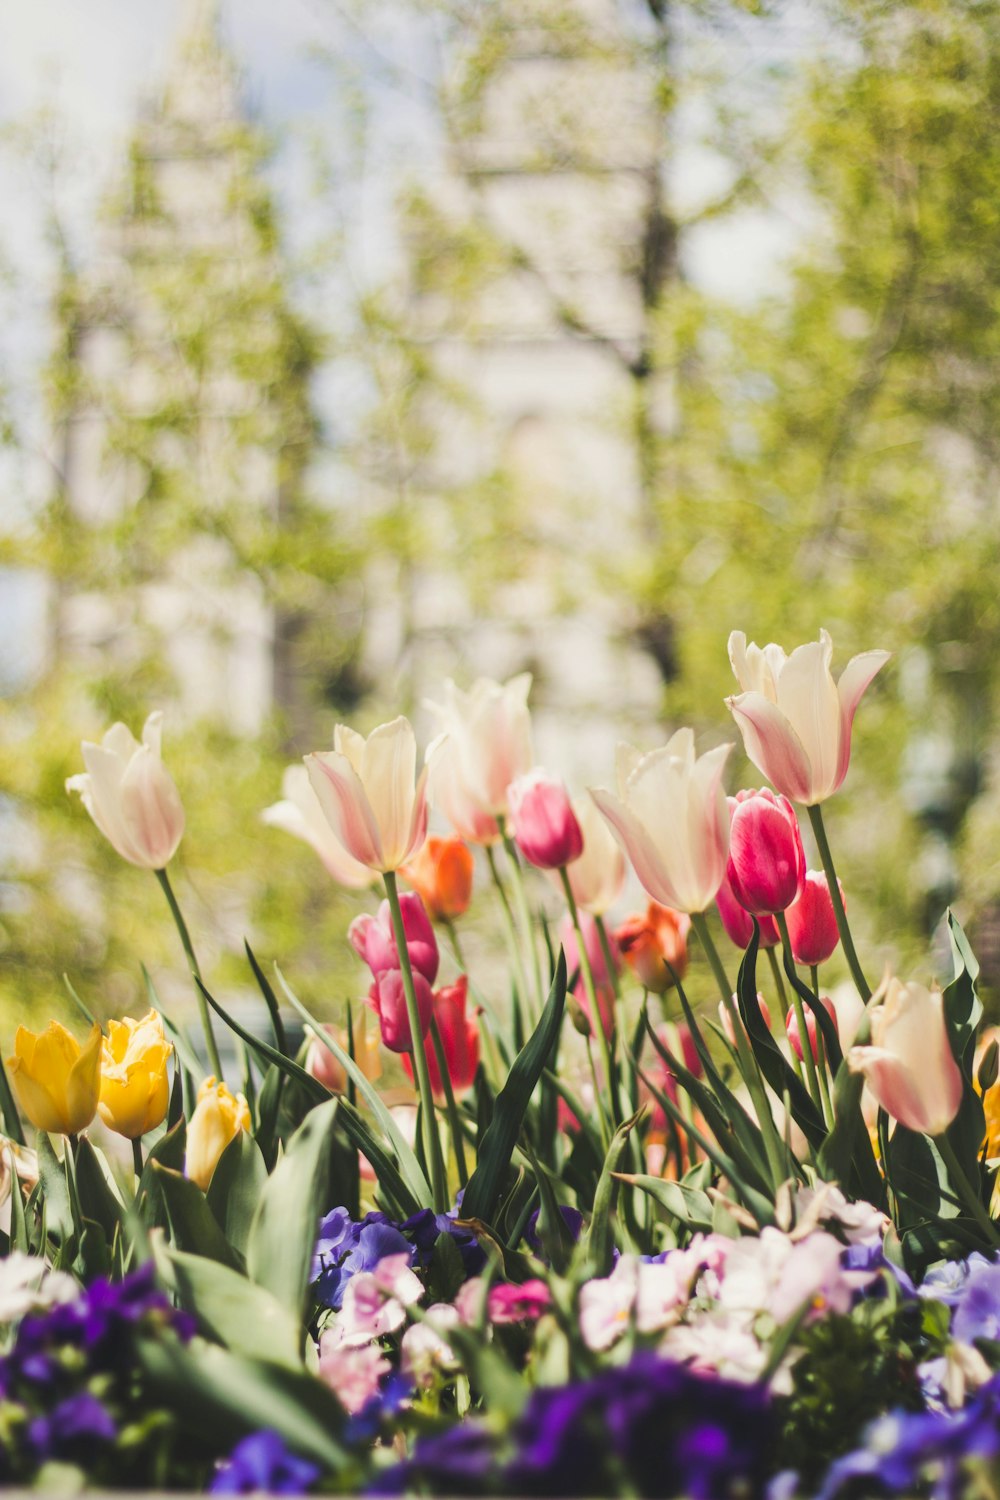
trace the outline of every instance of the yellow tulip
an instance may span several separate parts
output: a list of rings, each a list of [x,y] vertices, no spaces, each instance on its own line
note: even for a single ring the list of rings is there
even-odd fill
[[[233,1095],[225,1084],[210,1076],[200,1085],[196,1107],[187,1126],[185,1172],[203,1191],[207,1189],[221,1155],[240,1130],[250,1132],[251,1120],[247,1102],[242,1094]]]
[[[108,1022],[108,1036],[102,1042],[102,1070],[98,1108],[103,1122],[113,1131],[134,1140],[160,1124],[166,1116],[169,1099],[167,1062],[174,1048],[165,1039],[162,1020],[155,1010],[151,1010],[142,1018]]]
[[[13,1056],[6,1061],[17,1100],[23,1112],[36,1129],[49,1133],[76,1134],[90,1123],[96,1111],[100,1086],[102,1032],[96,1023],[83,1047],[70,1032],[57,1021],[52,1021],[39,1036],[22,1026],[16,1031]]]

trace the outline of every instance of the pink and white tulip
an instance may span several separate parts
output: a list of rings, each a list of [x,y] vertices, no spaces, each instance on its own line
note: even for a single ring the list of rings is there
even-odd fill
[[[627,871],[624,854],[590,794],[573,800],[572,808],[583,837],[583,852],[566,869],[574,899],[580,911],[602,917],[620,898],[624,889]]]
[[[797,1013],[793,1007],[788,1011],[785,1022],[786,1031],[791,1048],[800,1061],[804,1061],[804,1053]],[[804,1003],[803,1010],[810,1051],[814,1060],[818,1059],[817,1034],[817,1021],[814,1012]],[[820,1001],[836,1025],[836,1010],[831,1000],[822,996]]]
[[[149,714],[139,743],[124,723],[117,722],[104,735],[100,745],[85,741],[81,745],[87,772],[68,778],[66,790],[80,793],[81,801],[95,823],[120,856],[135,866],[151,870],[165,869],[179,845],[185,826],[184,810],[174,782],[161,760],[162,711]]]
[[[419,849],[427,835],[426,770],[415,783],[416,741],[409,720],[400,717],[376,728],[366,739],[344,725],[336,726],[333,752],[315,752],[304,757],[309,778],[323,813],[340,844],[359,863],[378,873],[393,872]]]
[[[448,738],[454,771],[467,799],[496,820],[509,815],[508,789],[513,781],[530,770],[534,762],[530,716],[527,704],[531,674],[522,674],[502,684],[487,678],[479,678],[468,692],[461,692],[450,679],[446,684],[443,704],[427,704],[438,718],[441,734],[428,750],[428,763],[440,752],[439,739]],[[455,825],[464,838],[472,835]]]
[[[686,913],[701,913],[712,903],[724,877],[729,844],[729,812],[722,784],[723,767],[731,746],[719,746],[696,759],[693,730],[686,728],[677,731],[665,747],[644,755],[628,746],[619,747],[617,768],[618,794],[591,788],[591,795],[631,862],[642,885],[655,901]]]
[[[836,684],[831,673],[832,640],[824,629],[818,641],[799,646],[788,656],[774,643],[762,648],[747,642],[743,631],[730,634],[729,657],[742,692],[726,701],[741,731],[748,757],[783,796],[808,805],[822,803],[840,788],[849,767],[853,718],[863,694],[890,654],[876,649],[852,658]]]
[[[508,805],[513,824],[512,832],[519,850],[530,863],[541,869],[556,870],[579,859],[583,851],[583,834],[575,815],[564,782],[540,768],[536,768],[512,781],[508,789]]]
[[[261,812],[261,821],[267,825],[278,828],[307,843],[318,856],[331,878],[338,884],[348,889],[362,889],[372,884],[374,871],[348,853],[333,832],[310,782],[309,774],[304,765],[286,767],[282,782],[282,799]]]
[[[462,780],[457,741],[447,734],[441,734],[433,741],[426,751],[427,780],[427,794],[429,805],[445,818],[460,838],[469,843],[487,846],[497,842],[501,836],[497,819],[478,802]]]
[[[728,801],[731,814],[730,846],[726,874],[733,893],[741,905],[753,915],[760,917],[784,911],[797,897],[805,875],[805,857],[797,819],[789,800],[765,788],[758,791],[742,791]]]
[[[939,988],[928,989],[916,982],[904,983],[887,975],[869,1005],[871,1044],[852,1047],[846,1059],[852,1071],[863,1073],[869,1089],[889,1115],[908,1129],[932,1136],[941,1135],[954,1119],[962,1102],[963,1077],[952,1053],[943,1008],[943,995]]]

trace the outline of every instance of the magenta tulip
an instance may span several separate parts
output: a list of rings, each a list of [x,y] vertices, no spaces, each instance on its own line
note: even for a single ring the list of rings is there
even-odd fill
[[[727,874],[733,893],[742,906],[754,916],[783,912],[796,898],[805,875],[805,858],[797,819],[789,801],[766,788],[758,791],[742,791],[729,800],[731,816],[730,843]]]
[[[399,969],[400,963],[388,901],[382,901],[376,916],[364,914],[354,919],[348,930],[348,938],[357,953],[368,966],[377,980],[384,972]],[[415,891],[400,895],[399,901],[411,967],[432,986],[437,976],[439,963],[439,953],[433,927],[420,896]]]
[[[802,887],[796,899],[787,910],[786,918],[793,957],[800,965],[815,966],[829,960],[839,941],[839,934],[826,874],[820,871],[807,871]],[[838,879],[841,898],[846,908],[843,888]]]
[[[413,1052],[414,1043],[408,1013],[402,974],[399,969],[387,969],[376,978],[369,991],[368,1003],[378,1016],[382,1042],[389,1050],[399,1053]],[[426,1036],[433,1011],[433,997],[430,984],[420,971],[413,971],[413,983],[422,1035]]]
[[[540,769],[535,769],[513,781],[508,788],[508,800],[514,824],[514,836],[519,850],[530,863],[542,869],[559,869],[579,858],[583,851],[583,835],[563,782]]]
[[[745,950],[750,941],[753,928],[753,917],[737,900],[728,881],[725,878],[716,896],[716,905],[724,929],[735,946]],[[780,935],[773,916],[763,915],[758,920],[760,928],[760,948],[772,948],[778,945]]]

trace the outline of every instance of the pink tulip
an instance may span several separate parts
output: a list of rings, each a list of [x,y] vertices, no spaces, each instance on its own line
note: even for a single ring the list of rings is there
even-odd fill
[[[606,1038],[610,1041],[615,1030],[615,991],[609,983],[595,983],[595,996],[603,1030]],[[579,980],[572,991],[584,1019],[577,1028],[585,1034],[595,1035],[589,999],[584,982]]]
[[[184,810],[173,779],[161,760],[162,712],[156,711],[147,717],[139,744],[124,723],[116,723],[106,732],[100,745],[84,741],[81,747],[87,771],[69,778],[66,783],[66,791],[77,792],[94,822],[122,858],[136,866],[156,871],[166,867],[179,845],[185,826]]]
[[[863,693],[890,655],[878,649],[852,658],[836,684],[830,669],[833,647],[829,634],[823,629],[819,641],[797,647],[789,657],[774,643],[762,649],[747,641],[743,631],[730,634],[729,657],[742,692],[726,701],[742,733],[747,756],[782,795],[807,805],[819,804],[838,790],[848,771],[853,719]]]
[[[408,1053],[413,1051],[413,1039],[409,1020],[402,974],[397,968],[383,971],[374,981],[368,994],[368,1003],[378,1016],[383,1044],[390,1050],[399,1053]],[[433,1009],[433,998],[430,984],[420,971],[413,971],[413,982],[422,1034],[426,1037]]]
[[[872,1045],[852,1046],[847,1058],[850,1070],[863,1073],[869,1089],[888,1114],[906,1128],[932,1136],[941,1135],[953,1121],[961,1104],[963,1089],[962,1075],[952,1053],[943,1008],[943,993],[936,987],[930,990],[915,982],[905,984],[887,975],[869,1004]]]
[[[416,743],[412,727],[403,716],[377,727],[366,739],[345,725],[336,725],[333,752],[315,752],[305,756],[305,764],[320,807],[340,845],[358,862],[379,873],[394,871],[421,848],[427,829],[426,770],[416,779]]]
[[[753,920],[750,914],[736,898],[726,877],[716,894],[716,906],[725,931],[736,947],[745,950],[751,939],[753,928]],[[764,915],[759,918],[760,934],[759,942],[761,948],[772,948],[778,944],[780,937],[774,916]]]
[[[797,1014],[794,1008],[790,1008],[787,1014],[785,1024],[789,1043],[799,1060],[803,1060],[804,1054]],[[814,1060],[818,1059],[817,1034],[817,1023],[815,1015],[807,1004],[803,1002],[803,1010],[810,1049]],[[821,1003],[830,1015],[836,1025],[837,1013],[832,1001],[822,996]]]
[[[793,957],[797,963],[806,966],[816,966],[828,960],[839,942],[839,934],[826,874],[820,871],[807,871],[799,895],[785,913]],[[842,901],[846,904],[842,885],[838,882]]]
[[[387,900],[381,903],[377,915],[363,914],[353,920],[348,930],[349,941],[376,978],[388,970],[399,969],[400,961],[392,925],[390,906]],[[398,897],[411,967],[433,985],[439,965],[439,953],[433,927],[420,896],[414,892],[407,892]]]
[[[514,825],[514,836],[519,850],[530,863],[540,868],[549,870],[562,868],[580,857],[583,851],[583,836],[563,781],[537,768],[511,782],[508,791],[508,802]]]
[[[797,819],[789,801],[765,788],[758,791],[742,791],[729,801],[731,816],[730,844],[727,875],[731,889],[738,902],[753,915],[760,916],[784,911],[797,896],[805,875],[805,858]]]
[[[373,883],[376,873],[366,865],[360,863],[345,850],[333,832],[310,782],[308,772],[303,764],[285,768],[282,784],[282,799],[261,812],[261,821],[270,826],[277,827],[311,846],[334,881],[349,889],[364,889]]]

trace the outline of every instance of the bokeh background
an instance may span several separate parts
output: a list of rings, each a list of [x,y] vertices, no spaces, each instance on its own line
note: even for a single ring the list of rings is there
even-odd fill
[[[935,928],[949,900],[969,927],[990,992],[1000,984],[1000,800],[996,736],[1000,679],[1000,5],[990,0],[771,0],[189,0],[0,0],[0,1028],[66,1008],[63,973],[101,1014],[143,1004],[139,962],[187,997],[181,955],[153,878],[120,862],[63,786],[81,766],[79,740],[166,710],[165,752],[188,811],[175,882],[212,984],[229,997],[247,986],[242,937],[290,971],[304,999],[328,1011],[362,986],[342,933],[359,900],[338,894],[310,851],[258,821],[290,761],[328,743],[338,719],[362,729],[405,711],[425,744],[442,679],[533,672],[539,758],[579,789],[609,782],[618,738],[650,746],[691,722],[703,745],[737,737],[724,708],[729,630],[790,647],[829,629],[839,667],[859,649],[887,647],[895,656],[861,706],[850,778],[827,817],[865,963],[926,977],[935,968]],[[734,755],[731,788],[760,778]]]

